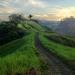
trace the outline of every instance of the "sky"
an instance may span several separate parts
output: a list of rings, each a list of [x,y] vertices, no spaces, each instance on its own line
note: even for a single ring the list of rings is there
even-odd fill
[[[74,16],[75,18],[75,0],[0,0],[0,18],[4,18],[3,19],[7,16],[14,13],[20,13],[26,16],[28,16],[30,14],[34,15],[33,16],[33,17],[47,20],[60,20],[66,17]]]

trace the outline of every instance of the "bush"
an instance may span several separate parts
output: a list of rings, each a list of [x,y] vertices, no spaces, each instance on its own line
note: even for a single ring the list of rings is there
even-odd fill
[[[2,45],[8,42],[19,38],[23,36],[24,34],[24,30],[20,28],[19,28],[12,23],[10,22],[1,22],[0,25],[0,45]]]

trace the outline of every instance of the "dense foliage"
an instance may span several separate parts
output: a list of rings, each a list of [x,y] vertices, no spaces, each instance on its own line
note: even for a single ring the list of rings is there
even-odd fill
[[[21,16],[17,16],[17,18],[15,15],[16,19],[15,20],[11,14],[11,18],[10,21],[4,21],[0,23],[0,45],[2,45],[10,41],[14,40],[23,36],[25,32],[25,31],[17,26],[19,24],[17,23],[21,23],[19,22],[23,20]],[[19,17],[21,18],[18,18]]]

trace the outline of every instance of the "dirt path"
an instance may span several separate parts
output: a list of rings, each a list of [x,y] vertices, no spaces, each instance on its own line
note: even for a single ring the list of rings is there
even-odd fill
[[[45,62],[47,62],[47,63],[50,68],[51,74],[49,75],[73,75],[70,70],[70,69],[67,68],[66,65],[63,64],[59,59],[52,55],[54,54],[50,53],[50,52],[47,47],[46,49],[41,43],[39,38],[39,34],[36,34],[35,37],[35,45],[38,51],[38,52]]]

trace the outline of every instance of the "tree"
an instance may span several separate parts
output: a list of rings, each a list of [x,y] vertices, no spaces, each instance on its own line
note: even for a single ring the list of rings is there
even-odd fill
[[[25,31],[21,28],[20,29],[17,25],[21,22],[25,20],[25,19],[22,15],[18,14],[13,14],[9,16],[9,21],[4,21],[0,22],[0,45],[2,45],[9,42],[14,40],[20,38],[25,35]]]
[[[20,22],[25,20],[23,16],[20,14],[13,14],[9,16],[9,18],[10,22],[11,22],[17,25],[19,22],[20,24]]]
[[[31,19],[33,16],[31,14],[28,16],[30,20],[31,20]]]
[[[2,45],[9,42],[22,37],[23,35],[24,37],[25,31],[21,28],[20,28],[14,24],[8,21],[2,21],[0,24],[0,45]]]

